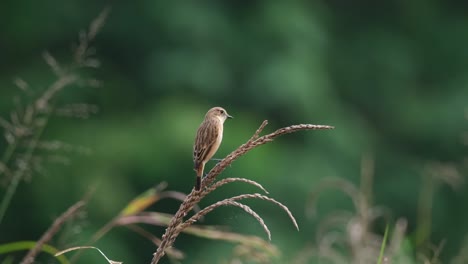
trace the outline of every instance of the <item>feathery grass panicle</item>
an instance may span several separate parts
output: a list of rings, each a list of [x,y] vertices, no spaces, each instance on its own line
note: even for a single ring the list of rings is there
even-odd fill
[[[312,192],[307,203],[306,212],[309,217],[315,217],[318,199],[321,193],[331,188],[334,188],[339,190],[346,194],[352,201],[355,208],[359,208],[361,203],[360,201],[364,198],[358,188],[354,184],[347,180],[340,178],[326,178],[321,181],[314,187]]]
[[[245,211],[253,216],[263,227],[269,238],[271,237],[270,231],[260,216],[248,206],[247,206],[236,201],[239,200],[249,198],[259,199],[274,203],[287,212],[297,230],[298,226],[292,214],[287,207],[273,199],[264,195],[258,194],[243,194],[220,201],[209,206],[197,213],[186,221],[184,219],[190,210],[202,199],[207,195],[219,187],[232,182],[244,182],[255,186],[268,193],[260,184],[254,181],[241,178],[229,178],[215,182],[216,178],[234,161],[254,148],[272,141],[277,137],[285,134],[297,132],[303,130],[314,130],[333,129],[333,126],[305,124],[295,125],[282,128],[277,130],[272,133],[262,136],[260,134],[268,123],[266,119],[255,132],[250,139],[228,155],[212,168],[204,178],[201,184],[202,189],[199,191],[193,190],[186,198],[179,208],[179,209],[171,220],[162,238],[162,242],[153,255],[152,264],[156,264],[165,255],[165,251],[172,246],[177,236],[186,228],[208,213],[220,206],[229,205],[240,207]]]
[[[231,153],[216,165],[208,174],[204,179],[202,183],[202,187],[210,185],[220,173],[222,173],[232,162],[245,154],[254,148],[272,141],[277,137],[285,134],[292,133],[303,130],[316,130],[333,129],[333,126],[319,125],[306,124],[294,125],[286,127],[279,129],[272,133],[259,137],[259,135],[264,128],[268,124],[267,120],[265,120],[250,139],[244,144],[239,147]]]
[[[14,99],[15,107],[7,118],[0,118],[0,123],[7,146],[0,161],[0,179],[6,186],[6,192],[0,200],[0,225],[3,220],[14,195],[21,181],[28,179],[35,173],[42,173],[44,169],[43,163],[52,161],[64,163],[68,162],[67,158],[62,156],[59,151],[66,153],[73,151],[84,154],[90,152],[86,148],[78,147],[56,140],[43,140],[43,133],[47,126],[51,116],[57,113],[57,109],[65,115],[85,118],[97,111],[97,107],[90,107],[86,104],[74,104],[70,106],[61,106],[57,103],[59,94],[68,88],[92,84],[97,82],[80,74],[80,70],[97,64],[90,47],[91,42],[94,38],[103,24],[108,11],[104,10],[92,23],[92,33],[83,38],[80,36],[80,42],[81,50],[75,49],[73,53],[73,60],[63,67],[50,52],[43,52],[44,60],[56,78],[44,91],[36,93],[28,82],[20,78],[15,78],[14,83],[22,94]],[[34,245],[22,260],[22,264],[33,263],[38,253],[48,246],[47,244],[57,233],[67,221],[75,216],[85,204],[85,200],[81,200],[72,206],[55,220],[50,227]]]
[[[372,184],[374,176],[374,159],[372,155],[364,154],[361,161],[361,182],[359,186],[343,178],[324,179],[312,192],[307,211],[309,215],[315,216],[317,198],[322,192],[331,188],[337,189],[347,195],[352,201],[355,212],[346,210],[336,210],[331,213],[320,222],[316,231],[316,246],[308,245],[298,254],[294,263],[298,264],[309,263],[312,257],[332,263],[358,263],[362,264],[381,263],[412,263],[409,256],[403,253],[401,248],[404,241],[407,225],[406,219],[402,218],[398,219],[394,225],[392,233],[388,232],[391,223],[389,210],[385,207],[373,205],[371,201],[372,195]],[[381,217],[385,223],[387,230],[383,236],[373,230],[374,223]]]
[[[269,194],[269,192],[260,184],[252,180],[247,179],[243,178],[224,178],[214,183],[210,186],[203,190],[204,193],[208,194],[215,190],[216,189],[226,184],[234,182],[242,182],[250,184],[260,189],[267,194]]]
[[[45,150],[44,146],[50,145],[43,140],[43,134],[51,115],[58,113],[65,115],[85,118],[97,111],[97,107],[84,104],[76,104],[69,106],[55,106],[59,94],[67,88],[85,85],[89,86],[99,81],[80,75],[80,69],[98,67],[98,60],[93,56],[94,52],[90,47],[91,42],[102,27],[109,11],[108,7],[92,22],[88,31],[79,35],[79,43],[73,53],[73,60],[69,65],[63,66],[47,51],[43,53],[43,59],[57,78],[39,95],[35,95],[29,83],[17,77],[13,82],[26,97],[27,102],[23,103],[20,96],[16,101],[16,108],[10,113],[9,118],[0,118],[0,126],[4,131],[4,136],[7,146],[0,161],[0,174],[1,180],[7,187],[5,194],[0,200],[0,225],[20,182],[31,177],[34,172],[43,172],[42,162],[49,160],[63,162],[67,160],[53,154],[48,160],[37,154],[39,149]]]
[[[221,201],[219,201],[211,205],[206,207],[179,226],[180,231],[184,230],[185,228],[198,221],[199,219],[215,209],[222,206],[230,205],[238,207],[242,209],[247,213],[253,216],[260,224],[268,236],[268,239],[271,240],[271,233],[264,221],[259,215],[248,206],[229,198],[230,199],[225,199]]]

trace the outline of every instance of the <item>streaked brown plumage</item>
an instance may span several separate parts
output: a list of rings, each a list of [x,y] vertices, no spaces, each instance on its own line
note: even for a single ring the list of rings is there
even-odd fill
[[[233,118],[222,107],[213,107],[206,113],[205,118],[198,129],[195,140],[193,151],[194,171],[195,169],[197,175],[195,189],[200,191],[201,181],[205,164],[211,159],[218,149],[221,143],[223,134],[223,127],[224,121],[228,118]]]

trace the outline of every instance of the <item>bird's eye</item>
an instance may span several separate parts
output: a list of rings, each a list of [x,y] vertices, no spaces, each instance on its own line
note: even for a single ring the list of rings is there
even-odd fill
[[[224,112],[223,110],[219,110],[222,115]]]

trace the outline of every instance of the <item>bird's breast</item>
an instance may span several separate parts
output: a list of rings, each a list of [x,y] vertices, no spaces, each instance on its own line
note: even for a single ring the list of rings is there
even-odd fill
[[[215,149],[217,150],[219,147],[221,143],[223,136],[223,127],[222,123],[219,127],[219,130],[217,138],[215,144],[216,145]]]

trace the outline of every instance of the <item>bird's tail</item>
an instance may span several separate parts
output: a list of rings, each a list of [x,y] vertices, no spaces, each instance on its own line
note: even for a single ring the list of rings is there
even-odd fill
[[[204,167],[204,163],[200,163],[199,166],[195,168],[196,174],[197,175],[196,179],[195,190],[199,191],[201,188],[201,183],[203,175]]]
[[[196,178],[196,182],[195,189],[196,191],[200,191],[201,187],[201,177],[197,176]]]

